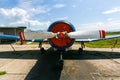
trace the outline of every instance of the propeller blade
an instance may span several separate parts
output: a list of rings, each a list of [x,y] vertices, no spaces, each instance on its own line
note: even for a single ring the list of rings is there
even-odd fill
[[[72,38],[81,39],[94,39],[101,38],[105,38],[105,31],[103,30],[89,30],[87,31],[79,31],[67,33],[68,37]]]
[[[24,32],[24,36],[25,40],[35,40],[46,39],[55,37],[56,34],[52,32]]]

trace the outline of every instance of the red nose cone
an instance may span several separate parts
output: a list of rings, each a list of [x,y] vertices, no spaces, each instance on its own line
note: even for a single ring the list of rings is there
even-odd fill
[[[103,30],[99,30],[100,34],[100,38],[105,38],[106,34],[107,33]]]
[[[65,33],[63,32],[59,32],[58,35],[58,39],[64,39],[65,37]]]

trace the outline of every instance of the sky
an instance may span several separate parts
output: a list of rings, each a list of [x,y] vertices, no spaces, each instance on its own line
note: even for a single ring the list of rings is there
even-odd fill
[[[120,0],[0,0],[0,26],[25,26],[29,29],[36,30],[47,30],[47,29],[51,23],[52,23],[59,20],[64,20],[69,22],[73,24],[77,31],[78,30],[86,30],[99,29],[103,29],[107,31],[120,31]]]

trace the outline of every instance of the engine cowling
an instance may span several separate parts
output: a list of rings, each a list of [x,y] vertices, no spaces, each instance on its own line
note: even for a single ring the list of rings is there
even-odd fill
[[[57,21],[53,23],[49,26],[48,31],[49,32],[57,33],[57,36],[53,38],[49,38],[48,41],[52,47],[57,48],[59,50],[64,50],[69,47],[72,46],[72,45],[74,42],[76,40],[66,36],[66,33],[72,32],[76,31],[75,30],[74,26],[70,23],[65,21]]]

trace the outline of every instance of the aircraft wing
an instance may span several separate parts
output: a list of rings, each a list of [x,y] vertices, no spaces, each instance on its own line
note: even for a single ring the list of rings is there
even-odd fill
[[[106,36],[105,39],[117,38],[120,38],[120,34],[118,35],[116,35]]]
[[[23,37],[19,38],[21,37],[19,36],[10,35],[0,34],[0,39],[6,39],[17,40],[21,40],[22,38]],[[25,41],[34,42],[40,42],[47,41],[47,39],[40,39],[36,38],[38,39],[34,38],[31,37],[31,39],[24,39]],[[30,35],[29,36],[30,38]],[[34,37],[35,37],[35,36],[34,35]]]
[[[109,36],[104,37],[106,38],[102,38],[90,39],[77,39],[74,41],[79,42],[90,42],[94,41],[105,40],[115,38],[120,38],[120,35],[113,35]]]
[[[8,39],[19,40],[20,39],[19,36],[8,35],[0,34],[0,39]]]

